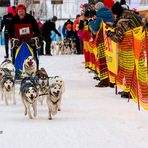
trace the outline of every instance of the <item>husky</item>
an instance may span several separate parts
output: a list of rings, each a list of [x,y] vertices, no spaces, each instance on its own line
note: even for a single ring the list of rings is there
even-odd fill
[[[13,65],[11,60],[7,59],[5,59],[0,65],[0,91],[2,101],[4,98],[3,94],[4,96],[5,94],[5,99],[6,97],[6,96],[8,93],[5,92],[9,92],[9,95],[8,98],[12,98],[13,95],[11,94],[14,94],[14,88],[12,88],[16,86],[10,84],[10,83],[14,83],[15,77],[15,69],[14,65]],[[6,81],[5,83],[9,83],[9,84],[10,90],[8,91],[3,91],[7,89],[5,87],[4,89],[4,81]],[[8,102],[7,99],[4,100]],[[9,82],[8,81],[5,80],[9,80]],[[7,102],[6,104],[8,104]]]
[[[35,60],[32,56],[28,56],[30,57],[26,57],[28,58],[24,60],[23,67],[23,72],[27,74],[29,76],[30,76],[34,77],[37,70],[37,65]]]
[[[7,70],[6,69],[10,72],[10,74],[13,78],[14,80],[15,78],[15,68],[11,60],[9,59],[5,59],[0,65],[0,69],[3,70],[1,69],[5,70],[3,69]]]
[[[76,40],[71,40],[71,54],[77,54],[77,53]]]
[[[36,80],[38,85],[39,85],[39,100],[38,100],[41,104],[42,105],[43,104],[43,100],[46,98],[47,98],[48,93],[49,91],[48,92],[49,86],[49,78],[47,73],[44,68],[40,68],[42,69],[37,70],[35,77]]]
[[[60,97],[59,106],[58,107],[58,111],[61,111],[61,106],[60,108],[61,104],[62,96],[65,91],[65,84],[63,78],[59,76],[55,76],[53,77],[49,77],[49,88],[53,86],[51,85],[53,85],[57,84],[61,86],[61,93],[59,97]]]
[[[48,119],[51,120],[52,120],[52,114],[53,116],[57,114],[61,101],[62,87],[60,84],[55,84],[57,83],[51,85],[49,90],[49,94],[47,98],[48,113],[49,115]]]
[[[69,39],[64,39],[63,42],[63,49],[62,54],[66,54],[67,55],[71,54],[71,40]]]
[[[37,102],[39,94],[38,93],[38,89],[36,84],[34,78],[29,77],[25,77],[22,81],[21,83],[20,92],[21,98],[25,108],[25,117],[28,113],[29,119],[32,119],[33,118],[31,112],[31,105],[33,108],[33,112],[34,112],[33,114],[35,118],[37,115]]]
[[[2,100],[5,100],[6,105],[9,105],[8,100],[12,101],[13,99],[13,104],[16,104],[15,95],[15,84],[14,80],[12,76],[5,76],[7,75],[3,76],[0,82],[1,82],[1,92]]]
[[[51,46],[51,54],[54,55],[61,55],[63,51],[63,42],[61,41],[52,41]]]

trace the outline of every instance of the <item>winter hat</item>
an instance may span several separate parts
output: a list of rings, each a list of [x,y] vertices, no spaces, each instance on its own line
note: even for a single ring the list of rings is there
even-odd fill
[[[123,8],[119,2],[117,2],[113,5],[112,9],[112,13],[119,16],[121,15],[124,9]]]
[[[7,8],[7,12],[9,13],[13,13],[13,10],[11,6],[10,6],[8,7]]]
[[[56,17],[58,16],[53,16],[52,19],[53,22],[56,22],[58,18]]]
[[[100,10],[98,9],[105,7],[103,3],[102,2],[98,2],[95,6],[96,10]]]
[[[121,0],[120,3],[122,5],[126,4],[126,0]]]
[[[16,6],[16,10],[17,12],[19,8],[21,8],[25,10],[26,12],[26,5],[22,3],[20,3]]]
[[[72,25],[71,24],[67,24],[66,27],[66,29],[71,29],[72,27]]]
[[[95,6],[96,2],[93,0],[89,0],[89,4],[94,4]]]
[[[80,14],[77,14],[76,17],[76,19],[80,17]]]

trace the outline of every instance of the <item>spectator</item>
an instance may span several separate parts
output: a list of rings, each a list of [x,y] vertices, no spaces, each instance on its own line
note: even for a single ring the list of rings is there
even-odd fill
[[[143,25],[141,18],[135,13],[133,11],[129,11],[129,10],[123,8],[119,2],[117,2],[113,5],[112,10],[113,13],[117,19],[116,20],[116,24],[115,24],[113,29],[115,30],[113,31],[107,31],[107,36],[111,38],[111,40],[112,40],[117,43],[121,42],[124,38],[125,31],[126,32],[130,30]],[[123,91],[122,93],[121,91],[121,97],[128,98],[129,96],[129,91],[128,93]],[[125,79],[127,78],[125,77],[124,77]],[[132,57],[131,60],[132,62]]]
[[[66,37],[66,32],[67,28],[66,30],[66,25],[69,24],[73,25],[73,23],[69,18],[64,24],[62,29],[62,33],[64,38]]]
[[[77,33],[72,30],[72,25],[71,24],[67,24],[66,27],[66,33],[65,37],[67,38],[76,39],[77,34],[75,34]]]
[[[73,25],[73,31],[77,32],[79,29],[79,24],[81,16],[78,14],[76,17],[76,18]]]
[[[51,31],[54,31],[57,35],[61,37],[61,35],[56,28],[55,22],[57,21],[57,17],[56,16],[52,16],[54,17],[50,20],[46,21],[43,25],[41,29],[41,34],[43,35],[41,35],[43,40],[46,42],[46,48],[45,46],[46,55],[50,55],[51,56],[50,46],[52,41],[52,40],[50,36],[51,36]],[[43,45],[41,48],[41,53],[43,53]]]
[[[116,18],[116,23],[114,29],[114,31],[109,31],[107,32],[107,36],[111,38],[114,42],[121,42],[124,36],[124,33],[129,30],[140,26],[143,25],[141,18],[135,13],[133,11],[129,11],[129,10],[123,8],[119,2],[117,2],[113,5],[112,10],[112,12],[115,16],[117,19]]]
[[[129,10],[129,6],[126,4],[126,0],[121,0],[120,3],[123,8]]]
[[[112,23],[112,24],[114,23],[114,19],[111,11],[109,8],[105,7],[103,3],[102,2],[98,2],[95,6],[96,10],[97,10],[96,15],[96,20],[92,21],[89,23],[90,29],[91,31],[95,33],[96,32],[98,31],[101,23],[103,20],[103,22],[108,24],[109,22],[109,24]]]
[[[9,48],[8,44],[9,40],[8,29],[11,21],[13,17],[13,12],[12,7],[9,6],[7,9],[8,14],[4,15],[3,18],[1,25],[1,27],[0,31],[2,31],[4,27],[4,33],[5,47],[5,55],[6,53],[5,58],[9,58]]]
[[[16,6],[12,6],[13,14],[14,17],[16,14]]]

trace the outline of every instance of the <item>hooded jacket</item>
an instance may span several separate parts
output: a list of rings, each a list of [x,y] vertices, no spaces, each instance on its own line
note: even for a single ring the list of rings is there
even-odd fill
[[[110,32],[108,36],[109,37],[115,42],[117,42],[117,43],[122,41],[124,37],[124,33],[127,31],[129,31],[129,30],[143,25],[141,18],[136,14],[133,12],[128,10],[124,10],[120,16],[119,15],[115,25],[114,32]]]
[[[97,32],[99,29],[100,25],[102,21],[105,23],[109,23],[107,22],[112,23],[114,23],[114,20],[111,10],[106,7],[103,7],[99,9],[96,14],[96,20],[95,21],[91,21],[89,24],[90,28],[91,26],[92,31]]]
[[[51,34],[51,31],[54,31],[58,36],[62,36],[61,35],[56,28],[55,22],[53,22],[49,20],[45,22],[41,28],[42,36],[46,38],[50,38]]]
[[[8,13],[8,14],[3,16],[3,19],[1,25],[1,29],[0,29],[2,32],[4,25],[5,27],[4,32],[7,33],[8,33],[8,29],[10,24],[13,17],[13,14],[12,13]]]

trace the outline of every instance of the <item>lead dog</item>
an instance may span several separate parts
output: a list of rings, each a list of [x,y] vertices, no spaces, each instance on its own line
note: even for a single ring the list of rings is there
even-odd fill
[[[48,119],[51,120],[52,120],[52,114],[53,116],[57,114],[61,101],[62,87],[60,84],[57,84],[55,83],[51,85],[49,90],[49,94],[47,98],[48,113],[49,115]]]
[[[41,104],[42,105],[45,98],[47,98],[48,94],[49,90],[48,92],[49,86],[49,80],[48,75],[44,68],[40,68],[42,69],[37,70],[35,78],[37,82],[37,83],[39,86],[39,100],[38,100]]]
[[[11,60],[7,59],[5,59],[0,65],[0,92],[2,101],[4,98],[4,96],[5,94],[5,98],[11,98],[12,98],[13,95],[11,95],[16,93],[13,92],[14,90],[13,88],[13,91],[12,90],[12,88],[8,91],[3,91],[7,89],[4,89],[4,84],[3,86],[4,80],[10,79],[8,80],[10,80],[9,82],[5,81],[5,83],[9,83],[9,85],[10,87],[14,87],[14,85],[11,85],[10,82],[14,83],[15,75],[15,69],[14,65],[13,65]],[[9,78],[11,77],[12,79]],[[6,97],[6,95],[8,96]],[[5,101],[7,100],[5,99]],[[8,104],[7,102],[6,104]],[[9,94],[9,96],[8,95]]]
[[[59,76],[54,76],[56,77],[49,77],[49,85],[52,86],[54,84],[59,84],[61,86],[61,90],[62,92],[60,96],[60,100],[59,104],[58,108],[59,106],[58,111],[61,111],[61,106],[60,108],[61,104],[62,96],[65,91],[65,84],[63,78]]]
[[[29,114],[28,115],[30,120],[31,119],[33,118],[31,113],[31,109],[30,109],[32,105],[33,110],[33,114],[35,118],[37,115],[37,104],[38,94],[38,90],[35,82],[33,78],[29,77],[27,77],[23,79],[21,83],[20,92],[21,98],[25,108],[25,115]]]
[[[6,105],[9,105],[9,100],[12,101],[13,99],[13,104],[16,104],[15,95],[15,84],[14,80],[12,76],[3,76],[1,80],[1,91],[2,95],[1,93],[2,97],[2,101],[4,98]]]

